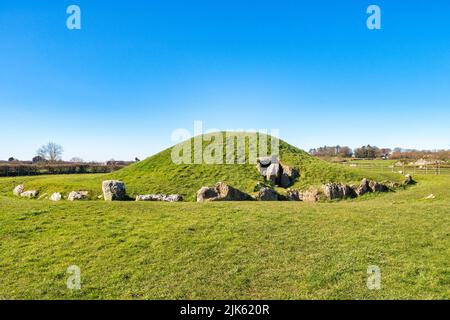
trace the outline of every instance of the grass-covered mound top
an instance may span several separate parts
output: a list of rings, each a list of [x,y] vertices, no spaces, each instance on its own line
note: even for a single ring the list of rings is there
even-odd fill
[[[101,181],[108,179],[117,179],[125,182],[128,194],[132,197],[139,194],[160,193],[173,193],[180,194],[188,201],[194,201],[196,192],[203,186],[210,186],[220,181],[228,184],[245,192],[252,193],[257,182],[264,182],[264,178],[258,172],[254,163],[248,162],[251,157],[262,155],[254,150],[259,150],[261,144],[267,142],[267,153],[271,153],[272,137],[259,134],[256,144],[249,144],[249,139],[245,137],[245,160],[243,164],[236,163],[242,158],[237,151],[237,139],[247,135],[243,133],[233,133],[235,141],[232,164],[226,164],[230,162],[226,134],[224,132],[204,135],[191,139],[111,174],[19,177],[0,180],[0,191],[4,194],[11,194],[12,189],[18,184],[24,183],[27,189],[36,189],[43,193],[62,192],[65,197],[71,190],[89,190],[92,199],[101,194]],[[300,170],[300,177],[291,188],[305,189],[329,182],[357,183],[364,177],[380,181],[390,180],[394,181],[402,177],[398,175],[384,174],[368,174],[327,162],[314,157],[303,151],[279,139],[279,152],[280,160],[285,164]],[[221,162],[221,164],[209,164],[203,163],[211,158],[215,158],[216,162]],[[186,158],[186,153],[179,151],[184,148],[189,148],[193,151]],[[176,159],[184,157],[184,163],[174,163],[174,154]],[[194,162],[200,158],[200,165]],[[199,148],[198,140],[203,147]],[[220,141],[222,145],[217,147]]]

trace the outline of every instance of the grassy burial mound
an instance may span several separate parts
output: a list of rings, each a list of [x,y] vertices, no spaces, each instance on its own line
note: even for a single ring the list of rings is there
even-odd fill
[[[219,132],[195,137],[165,150],[144,160],[112,173],[103,174],[39,176],[7,178],[0,180],[0,192],[5,195],[10,195],[13,188],[19,184],[24,184],[29,189],[38,190],[41,195],[47,193],[60,192],[65,196],[73,190],[84,190],[89,191],[89,199],[95,199],[102,194],[101,185],[103,180],[115,179],[123,181],[126,185],[127,193],[132,197],[138,195],[151,193],[180,194],[187,201],[195,201],[196,192],[203,186],[211,186],[219,182],[223,182],[246,193],[253,194],[257,185],[267,183],[265,177],[260,174],[255,163],[257,157],[264,156],[263,152],[265,144],[269,155],[272,151],[272,145],[275,141],[272,137],[258,133],[255,141],[245,133],[228,133],[234,142],[231,146],[225,132]],[[305,190],[313,186],[319,186],[326,183],[335,182],[351,184],[358,184],[364,178],[372,179],[378,181],[395,181],[401,179],[401,175],[387,174],[370,174],[332,164],[314,157],[303,151],[279,139],[279,158],[282,163],[297,170],[299,175],[289,187],[294,189]],[[242,138],[245,144],[241,145],[237,142]]]

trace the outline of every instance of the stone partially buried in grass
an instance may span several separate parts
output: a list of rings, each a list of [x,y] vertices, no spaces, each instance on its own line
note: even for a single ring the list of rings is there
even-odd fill
[[[390,189],[386,186],[382,184],[375,181],[370,181],[369,184],[370,187],[373,192],[388,192],[389,190]]]
[[[212,201],[239,201],[252,200],[251,196],[222,182],[218,182],[214,187],[202,187],[197,193],[197,202]]]
[[[69,193],[67,200],[71,201],[82,200],[87,198],[89,194],[89,192],[87,191],[73,191]]]
[[[279,197],[278,193],[274,190],[271,188],[264,187],[259,191],[257,196],[256,197],[257,200],[264,201],[277,201]]]
[[[302,192],[300,198],[305,202],[311,202],[309,203],[318,202],[320,199],[320,191],[315,188],[310,188],[309,190]]]
[[[16,196],[20,196],[22,192],[23,193],[25,190],[25,189],[24,185],[19,185],[15,187],[13,191],[13,194]]]
[[[62,198],[62,197],[61,193],[57,192],[55,193],[54,193],[50,196],[49,200],[56,202],[61,200]]]
[[[36,190],[28,190],[30,191],[25,191],[20,194],[21,197],[32,198],[36,198],[39,192]]]
[[[181,195],[175,194],[168,195],[166,194],[148,194],[146,195],[140,195],[136,196],[136,201],[154,201],[173,202],[178,202],[183,201],[183,197]]]

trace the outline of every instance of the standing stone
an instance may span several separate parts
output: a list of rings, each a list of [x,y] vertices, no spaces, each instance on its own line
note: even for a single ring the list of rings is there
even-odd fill
[[[274,185],[278,184],[280,173],[280,167],[279,163],[272,163],[267,169],[266,174],[266,178],[267,180],[272,182]]]
[[[22,192],[23,193],[25,190],[25,189],[24,185],[19,185],[15,187],[13,191],[13,194],[16,196],[20,196]]]
[[[62,197],[61,193],[57,192],[55,193],[53,193],[50,197],[49,199],[52,201],[56,202],[61,200],[62,198]]]
[[[102,189],[104,198],[105,201],[122,200],[124,200],[126,196],[126,192],[125,185],[122,181],[114,180],[106,180],[108,181],[103,181],[102,185]]]
[[[372,190],[369,185],[369,182],[365,177],[361,182],[359,187],[357,188],[356,192],[358,196],[361,196],[367,193],[372,192]]]
[[[287,188],[294,183],[295,179],[299,178],[299,172],[295,169],[281,163],[281,171],[282,171],[280,179],[280,184],[279,182],[280,187]]]

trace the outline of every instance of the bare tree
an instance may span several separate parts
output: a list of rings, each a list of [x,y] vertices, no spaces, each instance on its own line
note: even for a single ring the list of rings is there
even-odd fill
[[[70,162],[79,163],[83,163],[84,161],[82,158],[78,157],[75,157],[71,158]]]
[[[52,142],[50,142],[47,144],[42,146],[38,149],[37,154],[39,156],[49,161],[56,161],[60,160],[63,152],[63,148],[62,146]]]
[[[46,161],[45,158],[42,157],[38,155],[32,158],[32,160],[33,163],[41,163]]]

